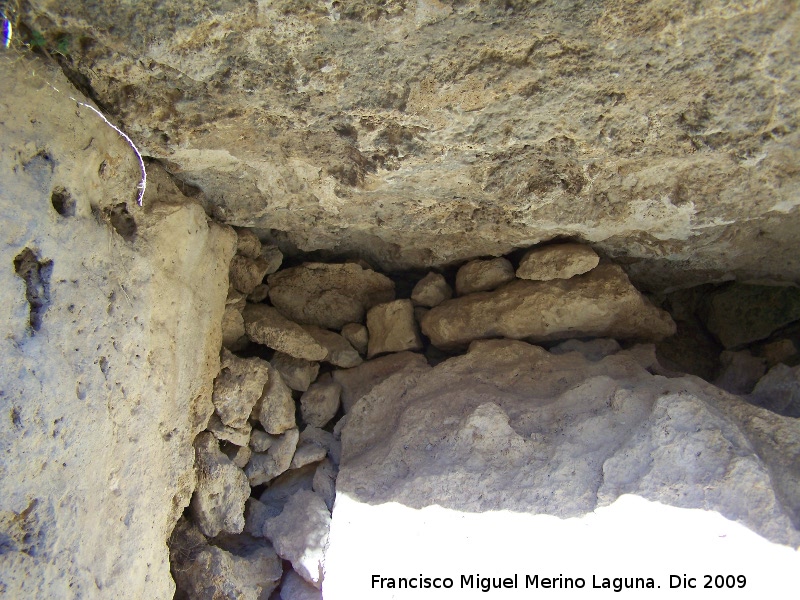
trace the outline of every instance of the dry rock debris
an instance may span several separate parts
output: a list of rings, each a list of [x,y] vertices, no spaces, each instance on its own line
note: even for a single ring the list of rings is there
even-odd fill
[[[590,247],[579,244],[558,244],[531,249],[523,256],[516,271],[516,278],[543,281],[555,279],[567,279],[587,272],[599,265],[599,256]]]
[[[475,292],[492,290],[503,284],[513,280],[515,276],[513,266],[508,259],[500,257],[495,259],[485,260],[472,260],[460,267],[457,273],[455,286],[457,295],[461,296]]]
[[[427,307],[433,307],[452,297],[452,290],[445,280],[444,276],[439,273],[434,272],[430,272],[414,286],[411,295],[411,299],[415,305]]]
[[[759,380],[748,399],[754,403],[776,413],[789,417],[800,418],[800,366],[790,367],[783,364],[778,364],[772,368]]]
[[[253,487],[269,482],[288,470],[295,452],[299,438],[299,432],[298,428],[292,428],[274,439],[266,452],[254,452],[244,471],[250,483]]]
[[[342,386],[336,382],[328,375],[325,379],[314,383],[308,389],[300,398],[301,414],[304,421],[310,425],[317,427],[323,427],[331,421],[338,411],[341,401]]]
[[[328,352],[326,348],[321,345],[299,325],[289,320],[273,307],[261,304],[248,304],[243,312],[246,331],[251,340],[292,356],[310,361],[319,361],[324,360]]]
[[[386,276],[352,263],[337,264],[307,263],[301,266],[283,270],[268,277],[271,303],[291,319],[299,323],[319,326],[323,328],[340,330],[347,323],[362,322],[366,311],[376,304],[393,300],[395,296],[394,283]]]
[[[223,347],[229,350],[237,350],[240,346],[239,342],[245,335],[244,321],[241,314],[241,310],[232,306],[226,307],[222,322],[222,343]]]
[[[300,490],[290,497],[279,516],[266,520],[264,527],[265,536],[270,540],[279,556],[291,562],[294,569],[301,577],[317,588],[321,588],[323,577],[324,554],[328,543],[331,516],[322,497],[310,490]]]
[[[278,435],[296,426],[295,413],[295,406],[291,390],[284,382],[279,372],[269,365],[269,379],[264,389],[263,394],[253,409],[253,414],[262,425],[267,433],[274,435]]]
[[[369,331],[368,358],[372,358],[380,354],[422,349],[422,344],[414,314],[414,307],[411,300],[403,299],[377,305],[370,309],[367,314],[367,327]]]
[[[218,414],[214,413],[211,417],[207,426],[207,431],[211,432],[219,441],[226,441],[241,447],[247,445],[251,435],[252,426],[247,422],[241,427],[231,427],[222,422]]]
[[[473,340],[496,337],[542,341],[591,336],[625,339],[659,340],[675,333],[675,324],[666,312],[655,307],[633,287],[622,269],[616,265],[606,264],[598,267],[588,273],[565,280],[542,282],[519,280],[509,283],[494,291],[472,294],[447,301],[429,311],[423,318],[421,325],[422,331],[436,347],[444,349],[463,347]]]
[[[348,368],[356,366],[364,361],[356,349],[341,335],[335,332],[311,325],[306,325],[302,327],[316,342],[327,350],[327,354],[323,360],[336,366],[344,368]]]
[[[322,592],[304,579],[293,570],[289,570],[285,575],[281,583],[281,589],[280,596],[281,600],[322,600]]]
[[[269,362],[280,374],[285,383],[293,390],[302,391],[306,391],[311,383],[316,379],[319,371],[319,363],[293,357],[287,354],[276,351]]]
[[[214,383],[214,391],[212,397],[215,409],[223,423],[233,428],[244,428],[250,415],[251,410],[262,395],[269,378],[270,366],[267,362],[257,358],[241,358],[224,349],[221,355],[221,370]]]
[[[231,284],[235,289],[245,295],[251,294],[262,282],[266,274],[269,267],[268,263],[262,258],[249,258],[245,256],[235,255],[231,262],[229,275]]]
[[[232,533],[241,533],[244,526],[244,503],[250,495],[250,487],[244,473],[229,460],[220,450],[218,441],[211,433],[205,432],[198,435],[194,443],[196,455],[195,468],[197,482],[190,506],[192,518],[202,532],[209,537],[214,537],[221,532]]]

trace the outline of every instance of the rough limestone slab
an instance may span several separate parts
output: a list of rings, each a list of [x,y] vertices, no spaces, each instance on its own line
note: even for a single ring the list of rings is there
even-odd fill
[[[210,433],[205,432],[198,435],[194,443],[196,454],[195,470],[197,479],[197,485],[190,506],[192,518],[202,532],[209,537],[213,537],[221,532],[232,533],[241,533],[244,526],[244,503],[250,495],[250,487],[244,473],[229,460],[220,450],[218,440]]]
[[[424,356],[420,354],[411,352],[400,352],[369,360],[354,368],[334,371],[332,375],[334,381],[342,386],[341,401],[345,411],[348,412],[357,401],[383,380],[397,373],[404,372],[413,372],[419,370],[426,370],[430,368]]]
[[[370,309],[367,314],[367,327],[369,331],[368,358],[389,352],[400,352],[408,350],[418,350],[422,348],[422,344],[414,314],[414,306],[411,300],[403,299],[377,305]]]
[[[339,264],[307,263],[301,266],[286,269],[269,276],[270,302],[295,322],[339,330],[347,323],[363,321],[365,312],[375,304],[394,300],[394,283],[386,276],[352,263]]]
[[[335,332],[312,325],[306,325],[302,327],[313,339],[327,350],[327,354],[324,361],[339,367],[346,368],[350,368],[362,363],[363,359],[355,348],[341,335]]]
[[[476,292],[492,290],[503,284],[513,280],[515,276],[513,266],[507,259],[500,257],[487,260],[472,260],[460,267],[456,275],[456,295],[461,296]]]
[[[558,244],[529,250],[522,258],[516,272],[516,277],[523,279],[546,281],[556,279],[567,279],[587,272],[599,265],[599,256],[591,247],[578,244]]]
[[[415,305],[427,307],[433,307],[452,297],[453,292],[442,274],[434,272],[430,272],[414,286],[411,295],[411,299]]]
[[[447,301],[432,309],[422,318],[421,329],[435,347],[447,349],[466,345],[473,340],[496,337],[542,341],[581,337],[603,337],[655,341],[674,334],[675,324],[666,312],[655,307],[633,287],[622,269],[615,265],[607,264],[599,266],[588,273],[565,280],[542,282],[517,280],[491,292],[477,293]]]
[[[336,493],[368,505],[395,503],[418,509],[430,505],[463,512],[503,511],[556,516],[563,519],[583,516],[628,494],[674,507],[710,509],[772,541],[796,547],[800,540],[796,520],[800,510],[800,420],[769,413],[692,376],[669,378],[653,375],[625,350],[593,362],[574,352],[558,356],[518,340],[475,341],[467,354],[446,361],[412,379],[386,381],[354,406],[342,431],[343,453]]]
[[[291,562],[293,567],[302,578],[318,588],[322,586],[325,550],[327,546],[330,526],[330,514],[322,498],[311,490],[300,490],[289,499],[280,515],[266,521],[264,527],[265,536],[270,540],[279,556]]]
[[[325,380],[316,382],[300,397],[301,414],[304,421],[310,425],[317,427],[323,427],[337,414],[341,401],[342,386],[336,382],[328,375]]]
[[[270,364],[258,358],[240,358],[223,349],[221,357],[221,370],[214,383],[214,391],[212,397],[215,409],[223,423],[233,428],[243,428],[246,424],[253,407],[262,395],[269,378]]]
[[[293,357],[287,354],[280,352],[276,352],[269,362],[280,374],[285,383],[293,390],[302,391],[306,391],[311,383],[316,379],[319,371],[319,363],[309,361]]]
[[[252,426],[247,422],[241,427],[236,428],[224,424],[215,412],[211,417],[207,426],[207,430],[213,434],[219,441],[226,441],[240,447],[247,446],[251,435]]]
[[[295,357],[311,361],[321,361],[327,356],[327,350],[317,342],[299,325],[289,320],[274,308],[263,304],[248,304],[243,312],[246,331],[251,340]]]

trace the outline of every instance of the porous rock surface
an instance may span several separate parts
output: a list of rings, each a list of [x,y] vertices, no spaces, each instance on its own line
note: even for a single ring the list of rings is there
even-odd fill
[[[187,186],[201,187],[215,216],[232,224],[259,228],[285,249],[359,254],[385,270],[450,264],[479,256],[497,256],[561,236],[589,241],[610,255],[630,258],[629,273],[652,288],[726,277],[792,280],[800,276],[800,256],[794,249],[799,220],[796,165],[800,119],[797,40],[800,12],[796,2],[777,0],[753,2],[664,0],[643,3],[615,0],[601,2],[474,0],[455,1],[351,0],[341,2],[284,0],[252,3],[199,1],[147,5],[106,0],[78,3],[42,0],[21,6],[22,21],[70,58],[71,67],[128,130],[146,154],[162,159]]]
[[[516,272],[517,278],[544,281],[555,279],[567,279],[587,272],[599,265],[599,257],[591,247],[579,244],[557,244],[533,249],[527,252],[522,258]]]
[[[131,147],[90,110],[68,98],[89,102],[54,68],[15,53],[0,55],[0,75],[11,94],[4,94],[0,132],[2,239],[0,246],[0,320],[2,324],[0,384],[0,540],[0,594],[10,598],[171,598],[174,590],[165,543],[195,488],[193,439],[212,415],[212,382],[218,371],[228,266],[237,242],[232,231],[209,222],[201,207],[185,197],[158,165],[151,165],[142,209],[135,204],[141,175]]]
[[[567,517],[581,516],[628,493],[671,506],[714,510],[776,542],[796,546],[800,542],[799,421],[767,412],[696,378],[653,376],[638,360],[636,354],[624,350],[592,362],[577,352],[556,355],[522,341],[490,340],[473,343],[466,354],[446,361],[429,371],[386,380],[352,408],[342,432],[343,452],[336,492],[366,504],[397,502],[416,509],[432,505],[468,512],[507,510]]]
[[[581,276],[544,282],[521,280],[515,280],[492,292],[478,292],[447,301],[431,309],[422,319],[421,328],[433,345],[442,348],[463,346],[476,339],[495,337],[541,341],[591,336],[646,340],[659,340],[675,333],[675,324],[666,312],[655,307],[634,288],[621,268],[612,264],[604,264]]]

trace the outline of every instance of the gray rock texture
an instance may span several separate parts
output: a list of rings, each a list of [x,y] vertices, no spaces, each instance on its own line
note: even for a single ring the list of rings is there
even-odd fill
[[[329,374],[326,380],[313,383],[300,399],[301,414],[304,421],[310,425],[317,427],[324,427],[336,414],[339,408],[342,386],[332,380]]]
[[[628,493],[675,507],[711,509],[773,541],[797,547],[800,540],[800,462],[800,421],[767,412],[694,377],[669,378],[652,375],[632,352],[622,351],[591,362],[575,352],[557,355],[518,340],[475,341],[468,353],[402,379],[396,376],[377,386],[351,410],[342,432],[343,453],[336,491],[368,505],[395,502],[417,509],[430,505],[470,512],[506,510],[566,518],[583,515]]]
[[[590,247],[577,244],[557,244],[533,249],[527,252],[522,258],[516,272],[518,278],[543,281],[555,279],[567,279],[587,272],[599,265],[599,257]]]
[[[778,364],[771,369],[756,385],[752,393],[749,397],[749,400],[779,414],[791,417],[800,418],[800,366],[790,367],[783,364]]]
[[[270,444],[266,452],[254,452],[244,471],[249,481],[250,485],[254,487],[272,480],[289,469],[299,438],[299,430],[293,427],[274,439]]]
[[[304,579],[319,589],[322,584],[325,551],[327,546],[330,526],[330,514],[321,496],[309,490],[300,490],[289,499],[280,515],[266,521],[264,527],[265,536],[271,541],[276,551],[283,559],[291,561],[293,568]]]
[[[279,435],[296,426],[295,407],[291,389],[287,386],[278,370],[270,366],[269,380],[264,389],[263,394],[254,408],[253,413],[269,435]]]
[[[327,350],[327,354],[323,360],[338,367],[349,368],[362,364],[363,360],[357,350],[341,335],[335,332],[312,325],[307,325],[302,327],[316,342]]]
[[[70,99],[91,103],[51,65],[13,49],[0,55],[0,75],[4,83],[0,129],[0,212],[3,221],[0,230],[0,357],[0,463],[0,595],[10,598],[171,598],[174,590],[165,542],[190,499],[194,486],[194,439],[212,415],[212,382],[219,370],[222,319],[227,289],[227,269],[237,241],[232,231],[209,222],[201,206],[185,196],[158,164],[150,164],[143,208],[135,205],[141,176],[133,149],[92,111]]]
[[[349,323],[344,325],[341,331],[341,335],[361,354],[366,354],[368,345],[368,332],[367,327],[359,323]]]
[[[316,379],[319,371],[319,363],[308,361],[290,356],[281,352],[276,352],[270,360],[270,364],[279,372],[283,380],[291,389],[299,391],[306,391],[311,383]]]
[[[394,299],[394,283],[386,276],[353,263],[338,264],[308,263],[301,266],[283,270],[269,277],[271,303],[291,319],[299,323],[340,330],[346,323],[363,321],[365,312],[374,305]]]
[[[646,340],[659,340],[675,333],[675,324],[666,312],[655,307],[634,288],[621,268],[611,264],[605,264],[583,275],[564,280],[560,279],[542,282],[517,280],[491,292],[481,292],[449,300],[430,310],[422,319],[421,328],[433,345],[444,349],[463,346],[476,339],[496,337],[542,341],[591,336]]]
[[[181,181],[204,190],[210,210],[231,224],[258,227],[284,249],[358,254],[385,269],[443,265],[478,256],[497,256],[561,236],[587,241],[610,255],[630,257],[629,273],[653,287],[726,276],[791,280],[800,276],[800,257],[794,250],[798,225],[797,160],[800,90],[796,37],[800,22],[797,3],[780,0],[753,2],[661,0],[643,5],[626,0],[514,2],[475,0],[433,3],[379,0],[239,3],[198,0],[149,6],[103,0],[76,4],[42,0],[22,6],[21,20],[52,39],[67,39],[71,64],[148,155],[162,159]]]
[[[341,386],[341,401],[345,411],[348,412],[357,401],[364,396],[376,385],[392,375],[401,372],[415,372],[419,370],[427,370],[429,366],[424,356],[420,354],[406,351],[392,354],[366,361],[357,367],[349,369],[335,371],[332,376],[334,381]]]

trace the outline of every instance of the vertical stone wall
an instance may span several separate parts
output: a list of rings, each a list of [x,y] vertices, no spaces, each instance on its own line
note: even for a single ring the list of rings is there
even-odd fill
[[[0,373],[0,577],[0,596],[40,598],[172,598],[173,592],[166,541],[194,488],[192,440],[211,415],[210,386],[218,370],[228,265],[237,241],[232,230],[209,222],[201,208],[186,199],[154,164],[142,209],[136,205],[139,164],[131,147],[95,113],[75,101],[86,102],[57,71],[12,51],[0,56],[4,92],[0,101],[0,308],[2,369]]]

